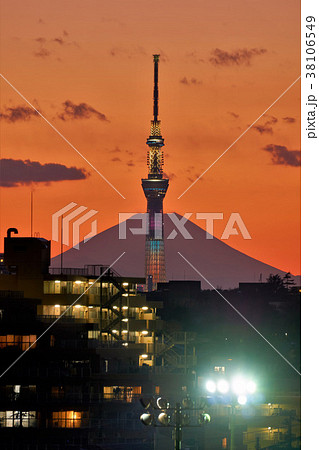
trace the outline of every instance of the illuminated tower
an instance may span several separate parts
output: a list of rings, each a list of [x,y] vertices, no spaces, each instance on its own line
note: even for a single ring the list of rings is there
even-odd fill
[[[147,210],[149,222],[149,229],[146,237],[145,250],[145,273],[147,284],[147,290],[150,291],[156,288],[157,283],[165,281],[165,263],[164,240],[163,227],[164,229],[163,216],[163,200],[166,194],[168,188],[169,180],[163,177],[163,172],[164,156],[163,152],[164,140],[161,135],[160,122],[158,119],[158,69],[159,55],[153,55],[154,59],[154,86],[153,119],[151,122],[151,132],[149,137],[146,142],[149,147],[147,155],[148,175],[148,179],[142,179],[142,186],[147,202]]]

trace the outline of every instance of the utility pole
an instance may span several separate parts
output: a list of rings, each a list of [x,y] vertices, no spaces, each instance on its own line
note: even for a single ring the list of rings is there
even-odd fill
[[[100,302],[99,321],[99,330],[100,328],[99,339],[101,343],[102,341],[102,321],[103,301],[103,296],[102,292],[103,284],[102,279],[103,267],[100,267],[100,288]]]
[[[33,236],[33,190],[31,190],[30,207],[30,232],[32,238]]]
[[[175,411],[176,415],[176,419],[174,433],[174,441],[175,443],[174,450],[181,450],[182,446],[182,410],[181,405],[180,403],[176,403],[176,407]]]
[[[182,450],[182,427],[200,427],[210,422],[211,418],[209,414],[205,413],[203,409],[204,405],[197,407],[194,406],[194,402],[187,396],[181,403],[177,402],[174,408],[170,406],[167,400],[161,397],[157,398],[157,401],[154,397],[147,399],[140,399],[142,405],[148,412],[143,413],[140,417],[141,422],[146,426],[161,427],[169,427],[173,428],[172,437],[174,444],[174,450]],[[197,417],[197,424],[192,424],[190,415],[184,412],[188,410],[193,411],[198,411],[199,415]],[[151,409],[161,411],[156,419],[155,415],[151,411]],[[171,418],[168,411],[173,411],[174,425],[171,421]]]
[[[61,276],[63,272],[63,215],[62,213],[61,220],[61,243],[60,256],[61,272]]]
[[[232,402],[231,407],[230,426],[230,450],[236,450],[235,443],[235,416],[234,412],[235,408]]]
[[[288,442],[288,447],[287,447],[289,450],[292,449],[292,444],[291,446],[292,440],[292,419],[291,415],[289,415],[288,424],[288,430],[287,434]]]
[[[255,449],[258,450],[260,450],[260,439],[258,436],[256,439],[256,445]]]

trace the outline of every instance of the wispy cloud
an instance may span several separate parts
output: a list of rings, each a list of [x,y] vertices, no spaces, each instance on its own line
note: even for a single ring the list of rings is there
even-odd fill
[[[114,57],[123,57],[131,59],[132,58],[138,56],[146,56],[147,54],[146,50],[143,47],[140,46],[132,48],[134,47],[129,48],[123,47],[113,47],[109,50],[109,54]]]
[[[239,114],[237,114],[233,112],[230,111],[227,113],[236,119],[240,118],[239,117]]]
[[[201,85],[202,83],[203,82],[193,77],[189,79],[187,77],[183,77],[180,81],[180,83],[188,86],[197,85]]]
[[[69,33],[64,29],[61,36],[54,37],[52,38],[48,38],[40,36],[33,40],[38,44],[39,48],[35,51],[33,53],[34,56],[44,59],[54,55],[56,55],[57,45],[58,47],[69,46],[74,46],[79,47],[78,43],[69,39]]]
[[[46,48],[43,47],[33,53],[35,57],[41,58],[44,59],[52,55],[52,51],[51,51]]]
[[[64,121],[70,120],[87,119],[94,117],[102,121],[109,122],[109,121],[105,115],[86,103],[83,102],[78,104],[73,103],[71,100],[66,100],[63,104],[63,112],[58,115],[59,118]]]
[[[67,42],[62,38],[54,38],[53,41],[54,42],[62,46],[63,44],[64,46]]]
[[[82,180],[87,178],[90,174],[83,168],[69,167],[61,164],[53,163],[48,163],[42,164],[37,161],[24,160],[6,159],[5,158],[0,160],[0,186],[5,187],[16,187],[26,185],[33,183],[46,183],[70,180]]]
[[[266,120],[265,125],[272,125],[277,123],[278,121],[278,120],[275,116],[271,116],[266,114],[263,116],[268,119]]]
[[[273,134],[273,128],[269,126],[263,125],[255,125],[251,128],[257,131],[261,134]]]
[[[194,172],[195,166],[191,165],[186,168],[186,172],[190,175],[186,178],[192,183],[195,179],[199,178],[199,174],[195,173]],[[199,179],[202,181],[202,178]]]
[[[275,165],[283,165],[295,167],[299,167],[301,164],[301,150],[289,150],[286,146],[270,144],[263,148],[263,150],[271,154],[272,163]]]
[[[277,117],[265,115],[263,116],[268,119],[262,124],[255,125],[251,128],[259,132],[261,134],[273,134],[273,125],[275,125],[278,121]]]
[[[196,51],[197,50],[193,51],[186,53],[186,58],[191,59],[193,62],[198,63],[205,63],[206,61],[203,57],[199,56],[198,52]]]
[[[228,51],[217,48],[212,51],[208,61],[214,65],[219,66],[250,65],[251,61],[254,57],[263,55],[268,51],[263,48],[256,48],[248,49],[244,48],[228,52]]]
[[[117,145],[116,147],[108,152],[113,153],[120,153],[121,151],[121,150]]]
[[[0,119],[10,123],[14,123],[18,121],[27,121],[31,119],[33,117],[39,117],[39,113],[30,107],[26,106],[17,106],[15,107],[7,107],[4,112],[0,112]]]
[[[296,122],[296,119],[293,117],[286,117],[282,118],[283,121],[289,124],[292,124]]]
[[[33,39],[40,44],[43,45],[46,43],[46,38],[42,37],[38,37],[38,38]]]
[[[164,179],[165,178],[169,178],[167,179],[172,180],[176,178],[176,174],[172,172],[163,172]]]

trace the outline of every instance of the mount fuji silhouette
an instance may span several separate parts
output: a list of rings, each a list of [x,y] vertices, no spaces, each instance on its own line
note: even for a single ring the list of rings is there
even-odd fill
[[[216,238],[206,240],[206,231],[189,220],[184,226],[194,239],[186,239],[178,232],[175,239],[167,239],[174,227],[170,218],[164,213],[165,245],[166,273],[167,280],[200,280],[202,289],[213,289],[180,255],[179,252],[216,288],[228,289],[238,287],[238,282],[249,282],[266,281],[270,274],[278,274],[283,277],[285,272],[251,257],[233,248]],[[141,228],[141,221],[129,219],[126,221],[127,239],[119,239],[119,225],[114,226],[98,234],[85,243],[81,242],[78,249],[72,248],[63,253],[63,266],[75,268],[90,264],[111,265],[124,251],[125,253],[114,266],[115,270],[123,276],[144,277],[145,249],[145,235],[133,235],[129,228]],[[51,259],[51,267],[60,267],[60,254]],[[295,275],[294,280],[298,286],[300,283],[300,277]],[[180,220],[180,215],[176,214]]]

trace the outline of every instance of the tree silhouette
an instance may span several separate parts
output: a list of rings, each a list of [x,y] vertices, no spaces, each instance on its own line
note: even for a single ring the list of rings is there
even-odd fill
[[[287,272],[283,278],[283,284],[288,291],[291,285],[295,285],[295,281],[294,281],[290,272]]]
[[[272,274],[271,273],[267,280],[267,282],[269,285],[272,293],[276,295],[282,292],[285,288],[283,280],[278,273],[274,275]]]

